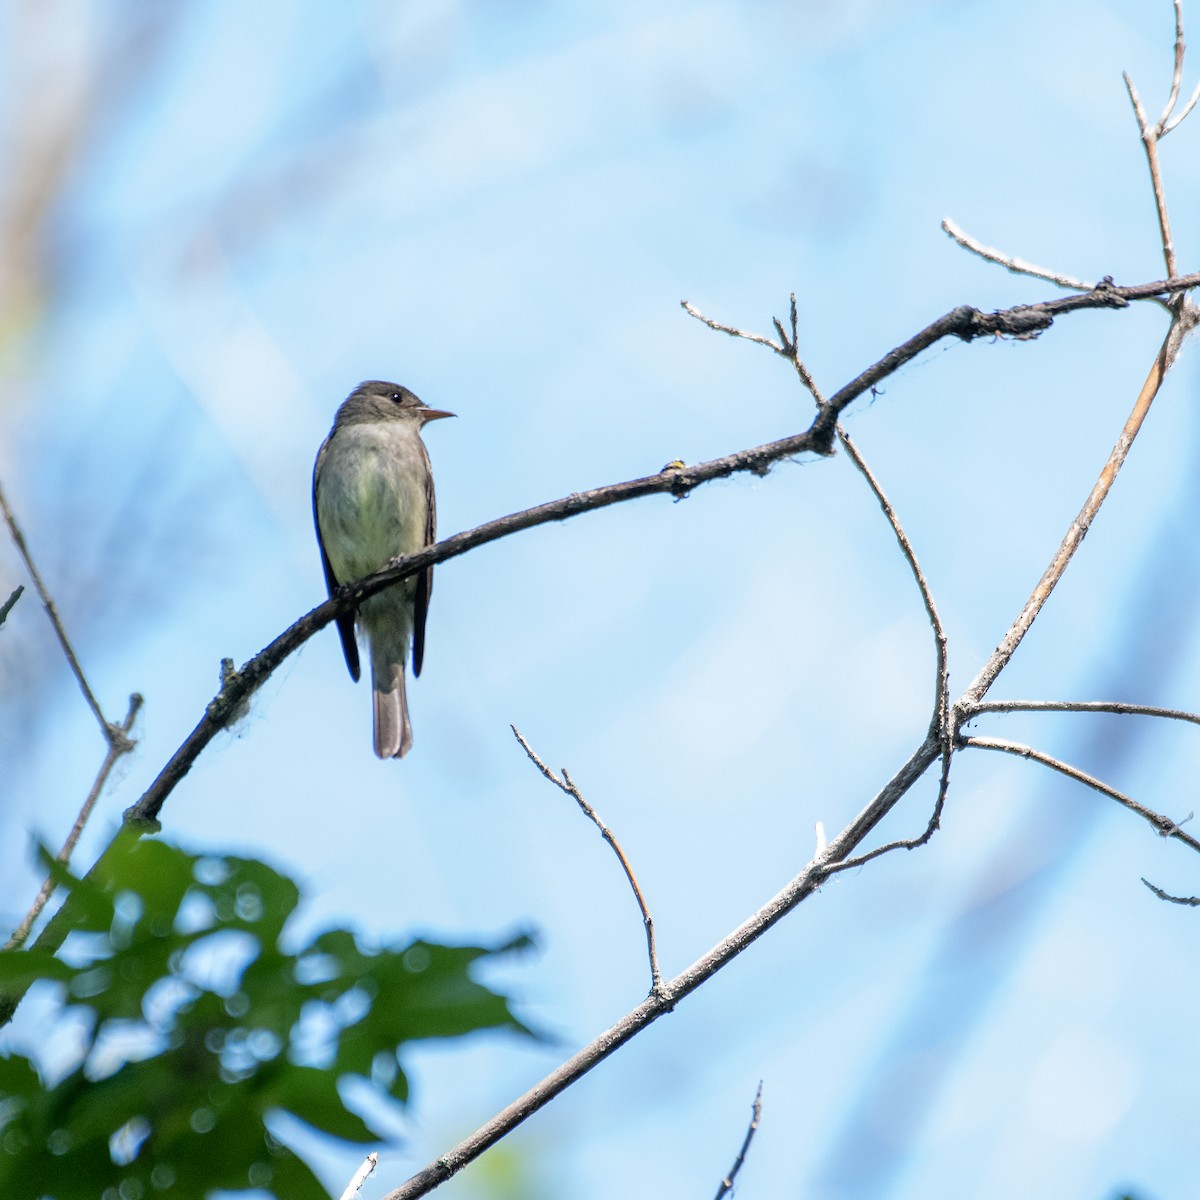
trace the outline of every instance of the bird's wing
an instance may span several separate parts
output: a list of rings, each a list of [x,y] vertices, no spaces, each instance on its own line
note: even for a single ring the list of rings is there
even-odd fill
[[[413,671],[415,676],[419,676],[423,662],[426,618],[432,589],[433,569],[431,565],[417,575],[414,605],[413,638]],[[424,461],[426,486],[425,494],[426,506],[425,546],[433,545],[436,540],[436,505],[431,465],[424,444],[418,441]]]
[[[331,596],[340,585],[335,576],[323,542],[317,510],[317,490],[319,474],[330,444],[331,434],[321,445],[314,467],[312,497],[314,524],[328,590]],[[336,622],[349,672],[354,681],[358,681],[361,674],[358,649],[354,629],[354,613],[347,613],[337,617]]]

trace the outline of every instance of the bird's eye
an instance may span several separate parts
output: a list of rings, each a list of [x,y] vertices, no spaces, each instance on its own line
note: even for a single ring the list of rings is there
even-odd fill
[[[390,394],[390,399],[397,403],[401,403],[403,399],[403,394],[397,391]]]

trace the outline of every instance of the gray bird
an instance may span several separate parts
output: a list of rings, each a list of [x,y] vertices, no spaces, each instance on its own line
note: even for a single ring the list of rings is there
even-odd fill
[[[392,558],[414,553],[435,542],[435,497],[430,461],[419,433],[426,422],[456,414],[427,407],[408,389],[390,382],[370,381],[360,384],[339,408],[330,433],[318,452],[313,473],[313,505],[316,530],[329,592],[379,570]],[[414,676],[421,674],[426,618],[432,584],[431,567],[363,601],[356,615],[367,642],[373,690],[374,750],[381,759],[403,757],[413,745],[405,691],[405,667],[411,638]],[[355,614],[343,615],[336,620],[349,672],[356,682],[361,675],[355,633]]]

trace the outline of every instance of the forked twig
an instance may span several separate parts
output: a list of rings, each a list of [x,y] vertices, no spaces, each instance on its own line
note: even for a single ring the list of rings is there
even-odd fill
[[[742,1144],[732,1167],[721,1183],[716,1194],[715,1200],[721,1200],[732,1192],[737,1177],[744,1163],[753,1138],[760,1124],[762,1108],[762,1083],[760,1080],[752,1108],[752,1116]]]
[[[1186,48],[1184,39],[1182,0],[1174,0],[1175,23],[1174,64],[1171,86],[1167,102],[1159,119],[1151,125],[1136,88],[1127,72],[1123,76],[1134,112],[1147,160],[1158,217],[1163,251],[1169,277],[1178,275],[1175,251],[1162,180],[1158,152],[1158,143],[1190,113],[1200,99],[1200,82],[1181,111],[1172,118],[1172,112],[1176,106],[1180,93]],[[1181,294],[1174,302],[1181,309],[1188,302]]]
[[[1135,115],[1147,160],[1159,224],[1162,247],[1168,276],[1174,278],[1177,274],[1177,262],[1163,187],[1157,147],[1160,134],[1158,125],[1151,126],[1137,90],[1129,74],[1125,72],[1123,77]]]
[[[936,701],[933,721],[936,727],[946,727],[948,683],[946,635],[928,584],[911,543],[903,529],[891,502],[848,434],[840,424],[835,427],[836,436],[854,465],[867,482],[894,534],[918,586],[926,612],[935,635],[937,668]],[[680,302],[687,312],[710,329],[766,347],[790,361],[819,407],[824,407],[827,402],[799,353],[796,297],[794,291],[790,298],[791,336],[787,334],[778,318],[772,319],[780,340],[776,342],[767,337],[720,323],[704,315],[687,301]]]
[[[618,858],[638,904],[644,924],[651,977],[651,996],[660,997],[664,995],[663,983],[657,955],[653,921],[635,874],[626,855],[612,832],[601,819],[594,808],[584,797],[564,768],[561,779],[541,760],[514,725],[509,725],[513,733],[531,761],[548,781],[573,798],[587,817],[591,820]]]
[[[933,809],[924,831],[914,838],[894,840],[876,847],[867,852],[829,864],[825,869],[825,874],[829,876],[861,867],[882,855],[898,850],[913,850],[926,845],[939,828],[949,787],[950,767],[955,748],[945,741],[941,751],[941,768],[938,791]]]
[[[97,720],[105,737],[111,742],[119,735],[120,727],[107,721],[83,672],[77,657],[68,637],[54,601],[42,579],[1,485],[0,488],[0,511],[3,515],[13,542],[34,584],[67,660],[89,707]]]
[[[138,712],[143,702],[142,696],[136,693],[131,696],[126,718],[118,728],[122,739],[111,739],[104,759],[91,788],[62,847],[56,856],[57,862],[68,863],[98,798],[119,758],[133,746],[129,736]],[[24,944],[34,923],[47,904],[57,887],[56,879],[48,875],[30,909],[1,949],[8,950],[17,948]]]
[[[978,704],[1009,661],[1058,583],[1108,495],[1176,355],[1184,335],[1194,324],[1193,309],[1182,308],[1173,314],[1169,330],[1118,438],[1092,490],[1080,511],[1069,527],[1058,548],[1023,608],[999,644],[954,707],[960,717]]]
[[[804,387],[809,391],[819,408],[823,408],[826,403],[810,371],[798,353],[798,315],[796,295],[793,291],[790,296],[790,338],[778,317],[773,319],[773,325],[779,337],[778,342],[764,336],[720,323],[704,315],[687,300],[682,300],[681,305],[688,314],[713,330],[763,346],[788,360],[796,371]]]
[[[943,338],[954,337],[964,341],[1000,337],[1023,337],[1049,328],[1059,316],[1084,310],[1122,308],[1134,301],[1155,299],[1200,285],[1200,274],[1130,286],[1104,286],[1084,294],[1067,296],[989,313],[964,305],[946,313],[897,346],[832,395],[806,431],[709,461],[579,492],[501,517],[454,535],[344,587],[304,615],[238,669],[137,802],[126,811],[126,822],[149,828],[158,820],[162,806],[201,754],[240,709],[240,704],[263,684],[281,662],[335,618],[355,610],[363,600],[427,568],[516,532],[651,495],[685,496],[706,483],[742,472],[763,475],[776,464],[804,454],[828,454],[838,415],[857,399]]]
[[[1052,756],[1023,744],[1003,739],[967,737],[962,739],[961,746],[1004,752],[1042,764],[1114,800],[1151,824],[1160,835],[1178,840],[1193,850],[1200,853],[1200,842],[1182,830],[1180,824],[1161,814],[1157,813],[1095,777]]]
[[[1168,99],[1163,111],[1156,125],[1156,129],[1159,139],[1170,132],[1193,110],[1200,99],[1200,81],[1181,111],[1173,117],[1171,115],[1180,94],[1185,53],[1185,46],[1182,13],[1182,0],[1174,0],[1175,24],[1174,67],[1171,87]]]
[[[912,849],[927,843],[939,826],[949,783],[949,771],[954,749],[950,717],[947,639],[931,590],[912,545],[887,495],[845,429],[838,423],[835,427],[836,436],[853,464],[866,481],[890,526],[917,585],[935,638],[936,671],[935,700],[930,725],[930,736],[938,736],[942,746],[942,770],[938,794],[931,817],[923,833],[914,838],[894,841],[856,858],[843,861],[830,869],[830,873],[861,865],[882,854],[900,848]],[[827,403],[799,352],[796,296],[792,292],[790,300],[790,338],[777,317],[773,322],[779,337],[778,343],[769,338],[719,323],[705,316],[685,301],[683,308],[710,328],[766,347],[789,360],[820,409]],[[822,826],[818,826],[818,858],[824,851]]]
[[[1145,385],[1094,490],[1028,602],[1002,642],[951,713],[956,721],[969,719],[1031,625],[1072,556],[1109,489],[1183,337],[1195,322],[1182,293],[1200,283],[1200,274],[1179,278],[1173,274],[1166,284],[1135,289],[1118,287],[1108,282],[1039,306],[1023,306],[989,317],[965,307],[944,315],[883,357],[822,404],[815,386],[805,383],[818,402],[818,413],[805,448],[826,452],[840,413],[855,399],[943,337],[1005,336],[1023,338],[1035,336],[1048,327],[1054,316],[1084,307],[1120,307],[1138,298],[1180,297],[1172,309],[1174,320]],[[699,961],[666,984],[662,997],[651,996],[514,1102],[390,1194],[385,1200],[413,1200],[437,1187],[678,1002],[783,915],[812,894],[839,864],[854,864],[848,856],[911,789],[940,756],[943,776],[929,834],[935,828],[947,787],[953,744],[933,729],[868,805],[827,846],[819,832],[817,857],[771,901]],[[1177,825],[1063,763],[1028,748],[981,739],[964,739],[959,743],[1015,753],[1043,762],[1117,799],[1155,825],[1162,834],[1191,842]],[[711,329],[754,341],[795,362],[795,316],[790,340],[777,321],[778,342],[711,321],[684,301],[683,308]],[[859,858],[859,863],[910,843],[896,842]],[[1037,269],[1029,272],[1060,283],[1053,274]],[[1065,287],[1081,283],[1061,276]]]
[[[66,632],[54,601],[37,568],[25,538],[4,492],[0,486],[0,508],[14,544],[34,584],[66,658],[88,706],[99,723],[107,743],[105,757],[71,830],[57,856],[59,862],[68,863],[99,796],[118,759],[133,749],[134,743],[130,736],[135,719],[144,699],[138,694],[131,695],[127,715],[121,724],[110,722],[105,716],[88,682]],[[3,947],[9,949],[21,946],[55,890],[55,880],[47,876],[32,906]],[[0,615],[0,624],[24,589],[18,588],[9,599]]]

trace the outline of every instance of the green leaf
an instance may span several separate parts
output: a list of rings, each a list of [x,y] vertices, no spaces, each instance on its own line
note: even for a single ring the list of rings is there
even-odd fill
[[[135,927],[142,936],[166,937],[174,927],[184,898],[193,886],[192,867],[194,859],[183,851],[159,840],[144,838],[130,844],[121,846],[100,860],[104,868],[101,877],[108,891],[115,896],[128,893],[136,895],[141,909]]]
[[[31,1061],[18,1053],[0,1057],[0,1114],[3,1113],[3,1100],[19,1097],[30,1097],[36,1095],[41,1087],[40,1075]]]
[[[357,1114],[347,1109],[338,1090],[336,1077],[330,1072],[308,1067],[292,1067],[282,1078],[272,1098],[277,1104],[311,1126],[342,1140],[363,1144],[370,1144],[380,1141],[380,1135]]]
[[[7,991],[19,989],[23,990],[37,980],[46,979],[61,982],[69,981],[77,973],[77,969],[65,963],[47,951],[35,949],[23,950],[0,950],[0,989]]]
[[[300,892],[294,881],[263,863],[249,859],[228,857],[221,860],[227,872],[223,880],[213,884],[203,883],[203,875],[197,882],[196,887],[213,901],[219,923],[224,928],[243,928],[255,934],[264,947],[276,945],[284,925],[298,905]]]
[[[444,946],[425,939],[372,950],[349,928],[325,930],[294,951],[282,937],[301,895],[294,882],[270,866],[246,858],[196,855],[161,842],[122,836],[85,880],[74,879],[59,863],[53,868],[67,893],[63,910],[72,929],[66,962],[37,949],[0,952],[0,992],[14,992],[39,979],[58,983],[60,1009],[85,1008],[90,1015],[88,1048],[53,1088],[44,1086],[33,1062],[16,1055],[0,1059],[0,1196],[5,1200],[89,1200],[105,1191],[202,1197],[213,1191],[255,1189],[288,1200],[325,1200],[326,1192],[303,1161],[271,1133],[270,1122],[283,1113],[326,1135],[355,1145],[379,1142],[377,1130],[343,1101],[344,1081],[352,1075],[366,1082],[380,1101],[406,1103],[410,1092],[401,1059],[407,1042],[500,1028],[529,1033],[504,996],[472,978],[478,965],[528,944],[525,939],[488,946]],[[48,1020],[44,1038],[54,1038],[53,1020]]]

